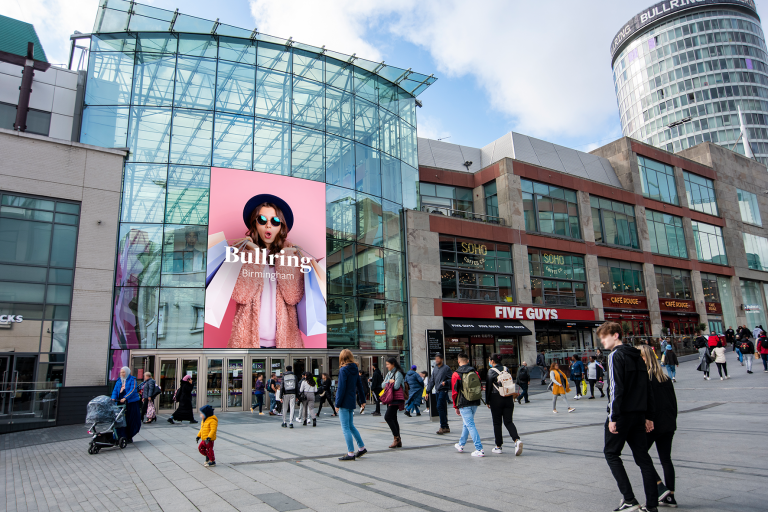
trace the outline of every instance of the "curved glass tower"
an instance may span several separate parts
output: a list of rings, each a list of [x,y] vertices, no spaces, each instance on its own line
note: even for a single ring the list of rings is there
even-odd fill
[[[112,326],[112,349],[202,349],[204,335],[192,313],[200,314],[205,298],[205,281],[184,274],[186,262],[174,251],[174,240],[180,235],[202,245],[207,234],[210,167],[221,167],[288,176],[326,183],[326,225],[328,289],[328,346],[403,352],[408,350],[407,294],[402,221],[403,208],[417,208],[417,172],[416,97],[436,78],[283,39],[122,0],[102,0],[91,39],[80,142],[102,146],[129,148],[122,188],[118,259],[137,267],[117,270],[114,307],[128,311]]]
[[[659,3],[638,14],[619,31],[611,45],[613,75],[623,134],[669,151],[679,151],[707,140],[731,148],[740,136],[738,113],[740,107],[753,152],[759,161],[768,165],[768,60],[764,34],[752,0],[712,0],[704,2],[667,1]],[[736,150],[744,154],[743,143],[739,140]]]

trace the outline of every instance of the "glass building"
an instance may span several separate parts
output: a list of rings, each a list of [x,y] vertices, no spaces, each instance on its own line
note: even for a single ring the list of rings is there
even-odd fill
[[[101,0],[90,44],[80,142],[129,149],[124,174],[113,311],[123,310],[119,323],[113,320],[111,339],[113,369],[127,362],[139,372],[153,370],[164,391],[174,389],[183,374],[200,375],[195,393],[206,393],[210,404],[227,409],[243,408],[251,376],[292,365],[295,371],[337,372],[339,347],[353,348],[364,370],[384,355],[409,360],[408,318],[403,209],[417,207],[416,97],[437,79],[430,76],[243,29],[121,0]],[[211,166],[288,176],[326,183],[326,219],[328,302],[328,350],[203,352],[204,271],[191,250],[186,254],[178,247],[206,247]]]
[[[611,45],[613,77],[624,135],[672,152],[677,152],[706,141],[730,147],[737,143],[736,150],[744,155],[738,112],[740,107],[754,155],[761,163],[768,164],[768,60],[764,34],[754,4],[751,0],[722,0],[702,2],[678,2],[685,5],[672,6],[668,1],[659,3],[639,13],[618,32]]]

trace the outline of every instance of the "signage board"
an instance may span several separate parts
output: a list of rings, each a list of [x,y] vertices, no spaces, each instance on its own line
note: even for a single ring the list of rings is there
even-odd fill
[[[500,306],[492,304],[472,304],[443,302],[443,316],[447,318],[475,318],[498,319],[533,320],[545,321],[552,320],[596,320],[593,309],[571,309],[524,305],[516,306]]]
[[[706,305],[706,310],[708,314],[718,315],[722,314],[722,308],[720,303],[712,302],[706,302],[705,307]]]
[[[445,356],[445,348],[443,330],[426,330],[427,354],[429,362],[434,359],[436,355]]]
[[[648,308],[646,296],[625,295],[617,294],[602,294],[603,307],[606,309],[628,309],[647,310]]]
[[[660,310],[664,311],[687,312],[696,312],[695,303],[693,300],[674,299],[659,299],[659,304]]]

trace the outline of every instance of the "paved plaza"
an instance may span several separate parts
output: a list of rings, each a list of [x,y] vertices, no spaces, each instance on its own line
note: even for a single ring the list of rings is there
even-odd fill
[[[124,450],[104,449],[96,456],[87,455],[88,438],[85,426],[70,426],[0,436],[0,465],[4,481],[2,504],[8,512],[130,510],[201,511],[343,511],[406,510],[453,511],[611,511],[621,498],[602,455],[606,399],[577,401],[575,413],[552,414],[550,393],[535,394],[530,404],[515,408],[515,421],[525,445],[524,454],[515,458],[509,438],[504,455],[494,455],[490,412],[483,407],[476,418],[486,451],[486,458],[474,458],[453,448],[461,429],[460,418],[449,411],[452,433],[443,437],[434,434],[438,427],[425,416],[410,418],[400,415],[404,449],[387,450],[392,438],[383,417],[354,416],[370,453],[353,463],[336,460],[346,450],[338,421],[325,408],[316,428],[281,429],[279,418],[241,413],[221,413],[216,447],[217,467],[205,469],[195,444],[196,427],[159,422],[143,428],[133,444]],[[753,375],[747,375],[731,352],[727,360],[733,379],[703,381],[694,361],[681,363],[676,386],[680,415],[672,453],[677,473],[676,496],[682,510],[763,512],[768,506],[768,465],[763,451],[768,432],[768,376],[758,364]],[[626,449],[624,459],[637,496],[642,497],[640,473]],[[660,471],[654,448],[652,454]]]

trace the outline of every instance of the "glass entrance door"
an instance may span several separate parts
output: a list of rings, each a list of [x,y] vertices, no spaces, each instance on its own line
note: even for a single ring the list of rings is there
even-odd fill
[[[227,388],[227,399],[226,410],[230,411],[243,409],[243,375],[244,367],[242,358],[236,359],[227,359],[227,372],[226,376]]]
[[[325,370],[324,367],[324,360],[321,358],[311,358],[311,373],[317,378],[319,378]]]
[[[307,369],[306,358],[293,358],[293,372],[297,377],[298,380],[300,377]]]
[[[159,376],[156,380],[160,387],[161,393],[159,396],[159,409],[175,409],[175,404],[173,400],[175,391],[178,387],[177,378],[177,359],[161,359]]]
[[[223,378],[222,369],[223,359],[207,359],[206,387],[207,391],[207,401],[206,403],[216,409],[222,409],[222,392]]]
[[[181,364],[181,370],[179,378],[183,378],[188,375],[191,377],[193,386],[192,395],[192,407],[193,411],[197,412],[197,403],[198,381],[198,359],[182,359]]]

